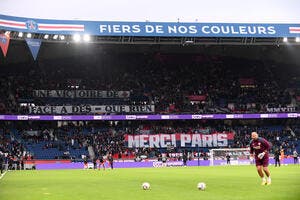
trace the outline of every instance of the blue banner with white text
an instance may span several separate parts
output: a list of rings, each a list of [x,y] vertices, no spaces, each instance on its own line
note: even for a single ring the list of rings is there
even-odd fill
[[[266,37],[264,38],[273,37],[300,37],[300,24],[268,24],[246,23],[211,23],[199,22],[195,23],[163,22],[138,22],[96,21],[61,20],[34,19],[30,18],[15,17],[3,15],[0,15],[0,29],[26,32],[50,34],[73,34],[77,33],[82,34],[86,34],[102,36],[125,36],[174,37]]]

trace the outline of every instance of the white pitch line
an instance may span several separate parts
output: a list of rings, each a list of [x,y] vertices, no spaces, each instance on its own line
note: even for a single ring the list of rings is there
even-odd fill
[[[6,170],[2,175],[1,173],[0,180],[4,177],[7,172]]]

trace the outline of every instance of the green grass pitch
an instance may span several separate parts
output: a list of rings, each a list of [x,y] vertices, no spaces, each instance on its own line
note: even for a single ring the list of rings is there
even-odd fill
[[[277,168],[270,166],[272,181],[272,185],[268,186],[260,186],[261,181],[256,172],[255,166],[229,166],[207,167],[186,167],[158,168],[118,169],[102,171],[92,170],[51,170],[29,171],[16,171],[8,172],[0,181],[0,200],[6,200],[93,200],[97,199],[110,200],[135,200],[139,199],[144,200],[164,199],[169,200],[192,200],[196,199],[215,200],[244,200],[253,199],[258,200],[262,199],[267,200],[300,200],[300,165],[290,165]],[[205,191],[198,190],[196,186],[198,182],[205,182],[207,186]],[[140,185],[144,182],[148,182],[152,185],[150,190],[142,190]]]

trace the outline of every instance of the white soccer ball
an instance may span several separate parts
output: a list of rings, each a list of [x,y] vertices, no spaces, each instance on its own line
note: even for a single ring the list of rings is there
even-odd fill
[[[148,182],[144,182],[142,185],[142,189],[145,190],[146,190],[150,189],[150,184]]]
[[[205,190],[206,188],[206,184],[204,182],[200,182],[197,184],[197,188],[200,190]]]

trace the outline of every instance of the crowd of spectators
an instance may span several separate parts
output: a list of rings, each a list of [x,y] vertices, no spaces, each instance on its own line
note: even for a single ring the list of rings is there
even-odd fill
[[[277,108],[276,112],[295,112],[298,108],[300,94],[299,89],[300,80],[296,70],[291,66],[269,62],[227,57],[216,57],[201,55],[154,54],[107,55],[97,57],[77,58],[67,58],[55,60],[44,60],[30,65],[18,64],[1,67],[0,96],[0,113],[28,113],[29,104],[40,105],[69,105],[80,104],[109,105],[118,104],[129,105],[150,104],[155,105],[155,113],[226,113],[233,112],[237,113],[272,112],[269,108]],[[73,89],[115,91],[130,91],[130,97],[123,99],[98,99],[94,101],[87,99],[59,99],[35,98],[32,90],[59,90],[57,89],[69,90]]]
[[[266,138],[272,145],[271,154],[277,149],[283,149],[288,156],[298,147],[300,139],[300,128],[297,126],[282,125],[278,126],[272,125],[243,125],[230,125],[221,123],[185,122],[176,121],[168,123],[154,122],[135,124],[126,123],[124,124],[114,124],[110,125],[106,124],[97,124],[92,122],[84,124],[76,124],[70,123],[57,127],[45,124],[38,127],[33,125],[27,126],[23,126],[13,133],[10,128],[1,133],[1,138],[0,151],[9,155],[15,159],[21,159],[35,158],[36,154],[41,152],[31,152],[25,148],[29,145],[34,145],[43,144],[43,150],[53,149],[57,149],[62,153],[60,158],[63,158],[63,153],[72,149],[83,149],[87,150],[91,148],[93,152],[87,151],[87,156],[97,156],[111,154],[117,159],[131,159],[143,155],[149,157],[158,157],[163,153],[168,153],[171,158],[172,153],[177,153],[190,152],[197,153],[200,151],[202,157],[207,157],[207,153],[209,148],[205,147],[197,148],[185,148],[181,147],[167,148],[128,148],[124,135],[129,134],[173,134],[177,133],[184,134],[194,134],[198,133],[205,134],[209,134],[217,132],[230,132],[234,134],[234,140],[228,144],[228,148],[244,148],[248,146],[251,139],[250,135],[252,131],[257,131],[260,136]],[[65,158],[72,158],[81,159],[72,155]]]
[[[3,65],[0,69],[0,114],[28,114],[30,105],[48,105],[52,106],[67,105],[113,105],[117,104],[130,105],[155,105],[155,113],[243,113],[272,112],[272,108],[277,112],[298,112],[300,97],[300,77],[298,71],[290,65],[264,61],[251,60],[243,58],[238,58],[219,56],[210,56],[194,54],[162,54],[158,53],[148,54],[119,54],[118,53],[76,58],[75,57],[52,60],[40,60],[34,63],[15,64]],[[111,153],[117,158],[134,157],[145,154],[150,157],[159,155],[163,149],[136,148],[131,150],[125,146],[124,134],[190,133],[188,134],[201,133],[208,134],[216,132],[230,131],[235,135],[233,143],[228,147],[246,147],[249,143],[251,131],[256,130],[261,136],[266,138],[277,148],[282,148],[288,153],[292,152],[297,146],[300,133],[296,123],[289,126],[283,125],[279,128],[257,125],[226,125],[222,123],[206,124],[194,122],[177,121],[173,122],[114,122],[110,125],[103,125],[87,123],[76,125],[67,124],[61,126],[45,124],[23,126],[17,133],[12,133],[12,129],[3,128],[0,134],[0,151],[13,160],[21,160],[33,157],[35,152],[26,151],[27,145],[43,143],[43,149],[57,149],[63,152],[67,152],[71,149],[86,149],[91,148],[96,156]],[[126,98],[107,99],[103,98],[95,99],[57,98],[38,98],[33,95],[34,90],[80,90],[130,91],[130,97]],[[194,151],[193,149],[187,149],[173,148],[173,152]],[[206,156],[203,148],[202,157]]]
[[[26,152],[26,149],[23,143],[19,141],[15,138],[14,134],[12,134],[10,130],[1,127],[0,132],[0,153],[1,161],[0,165],[5,163],[8,165],[8,169],[11,169],[16,168],[17,165],[19,169],[24,169],[24,161],[26,160],[30,160],[31,158],[30,154]],[[2,171],[4,169],[1,169],[1,173]]]

